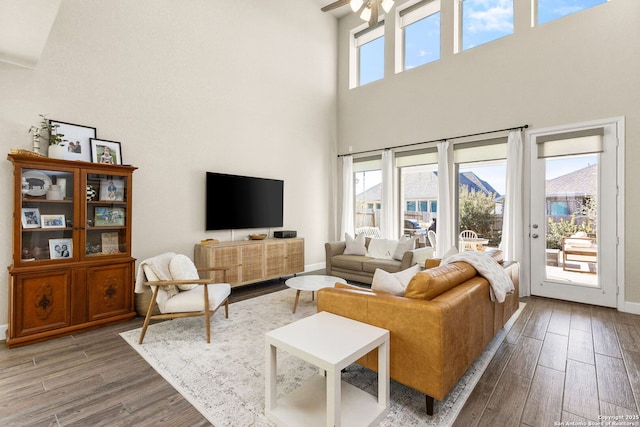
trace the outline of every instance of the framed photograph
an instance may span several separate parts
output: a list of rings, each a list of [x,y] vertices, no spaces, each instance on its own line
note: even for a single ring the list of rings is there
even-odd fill
[[[122,161],[121,146],[120,142],[97,139],[93,138],[90,140],[91,146],[91,161],[95,163],[105,164],[122,165]]]
[[[96,128],[63,122],[55,120],[50,120],[50,126],[55,127],[57,133],[63,135],[62,138],[66,143],[67,150],[65,153],[65,160],[77,160],[89,162],[91,161],[91,157],[90,138],[96,138]]]
[[[100,195],[99,200],[104,201],[124,201],[124,179],[118,179],[114,178],[112,179],[102,179],[100,183]]]
[[[56,259],[71,258],[73,255],[72,238],[62,238],[60,239],[49,239],[50,259]]]
[[[100,207],[96,207],[95,210],[94,220],[94,224],[96,227],[105,226],[125,226],[125,208]]]
[[[41,228],[41,218],[40,213],[38,208],[22,208],[22,212],[21,219],[23,228]]]
[[[119,232],[111,232],[109,233],[102,233],[101,236],[102,250],[102,254],[116,254],[120,253],[119,248]]]
[[[42,228],[63,228],[66,226],[65,215],[59,214],[61,215],[55,214],[41,214],[41,220]]]

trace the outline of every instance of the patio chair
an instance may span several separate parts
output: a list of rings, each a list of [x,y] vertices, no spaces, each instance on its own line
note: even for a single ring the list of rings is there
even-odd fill
[[[431,247],[435,248],[436,246],[436,232],[432,230],[428,230],[427,236]]]
[[[478,237],[476,232],[472,230],[463,230],[459,235],[460,244],[461,248],[461,252],[468,251],[476,251],[476,243],[468,241],[471,239],[477,239]]]

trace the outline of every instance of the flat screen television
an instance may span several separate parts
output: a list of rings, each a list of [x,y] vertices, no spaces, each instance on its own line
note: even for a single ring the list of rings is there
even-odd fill
[[[206,177],[206,230],[216,230],[258,228],[283,227],[283,203],[284,181],[280,180],[207,172]]]

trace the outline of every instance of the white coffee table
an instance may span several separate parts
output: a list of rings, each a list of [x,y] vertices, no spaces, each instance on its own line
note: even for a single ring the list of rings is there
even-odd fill
[[[347,283],[344,279],[338,277],[322,275],[304,275],[290,278],[285,281],[285,285],[293,289],[297,289],[293,310],[295,314],[298,303],[301,290],[302,291],[312,291],[312,302],[314,299],[314,292],[326,287],[333,287],[336,282]]]
[[[266,350],[265,377],[266,381],[265,406],[265,415],[279,426],[368,426],[379,422],[388,413],[390,396],[389,381],[389,331],[367,324],[326,312],[321,312],[269,332],[265,334]],[[319,367],[326,375],[316,375],[289,394],[279,399],[277,393],[277,349],[283,350]],[[378,347],[378,398],[341,380],[341,370],[371,351]]]

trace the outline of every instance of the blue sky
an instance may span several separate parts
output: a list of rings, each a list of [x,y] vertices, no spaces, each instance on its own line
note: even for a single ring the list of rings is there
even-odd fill
[[[463,21],[462,38],[463,50],[469,49],[500,38],[513,33],[513,0],[465,0],[462,4]],[[440,13],[436,13],[407,27],[406,34],[407,45],[405,49],[405,69],[413,68],[440,59],[439,35],[440,29]],[[359,86],[384,78],[384,36],[360,47],[360,79]],[[538,24],[542,24],[606,2],[608,0],[538,0]]]

